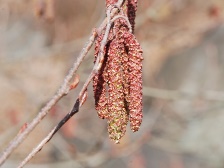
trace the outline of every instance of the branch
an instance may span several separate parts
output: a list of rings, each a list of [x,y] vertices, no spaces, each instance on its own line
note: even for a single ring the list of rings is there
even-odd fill
[[[17,148],[19,144],[23,142],[23,141],[29,134],[39,123],[48,113],[51,108],[64,96],[68,94],[69,90],[70,90],[69,83],[76,72],[78,68],[82,62],[84,58],[85,57],[92,46],[94,41],[98,34],[100,34],[107,24],[107,19],[105,19],[97,30],[97,32],[93,31],[87,42],[85,46],[82,50],[77,60],[74,64],[65,78],[63,83],[60,88],[50,101],[45,105],[34,119],[27,125],[26,129],[19,133],[17,135],[9,144],[3,152],[0,157],[0,166],[3,164],[13,151]],[[115,8],[110,12],[110,17],[114,16],[118,10],[119,9]],[[123,0],[118,0],[117,5],[119,7],[123,4]],[[79,92],[81,93],[79,97],[82,97],[85,91],[85,89],[83,92]],[[89,81],[90,80],[86,86],[87,87],[92,77],[89,77]],[[75,115],[74,109],[72,111]]]
[[[26,138],[29,134],[39,123],[48,113],[53,106],[64,96],[67,95],[70,89],[69,84],[73,76],[76,72],[78,68],[90,49],[97,35],[96,32],[93,32],[85,46],[81,52],[77,60],[78,61],[74,63],[68,74],[65,78],[63,83],[57,92],[53,97],[41,110],[38,114],[27,126],[25,130],[23,130],[23,132],[18,133],[16,137],[10,142],[8,146],[3,152],[0,158],[0,164],[1,166],[19,144]]]
[[[109,34],[112,22],[111,17],[112,6],[110,6],[107,10],[107,24],[104,36],[100,46],[100,51],[97,57],[96,63],[95,64],[91,73],[84,84],[81,90],[74,106],[72,110],[56,125],[50,132],[29,154],[20,164],[17,168],[21,168],[25,165],[42,149],[45,144],[51,140],[54,135],[70,118],[79,111],[79,109],[83,104],[86,98],[87,90],[87,88],[89,84],[92,80],[93,78],[98,72],[102,66],[102,63],[104,59],[104,49],[107,43],[107,41]]]

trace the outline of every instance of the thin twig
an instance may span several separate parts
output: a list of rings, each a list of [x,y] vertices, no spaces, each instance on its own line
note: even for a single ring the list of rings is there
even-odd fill
[[[107,21],[107,19],[105,19],[100,26],[97,31],[97,34],[94,30],[90,37],[85,46],[82,50],[77,60],[74,64],[72,68],[70,70],[68,74],[65,78],[63,83],[60,88],[50,101],[45,105],[34,119],[28,124],[26,129],[22,132],[17,134],[17,135],[9,144],[3,152],[0,157],[0,167],[10,155],[18,146],[29,134],[39,123],[48,113],[51,108],[64,96],[68,94],[69,90],[69,86],[68,86],[70,81],[76,72],[79,66],[90,49],[94,41],[98,34],[102,32],[102,31],[106,25]],[[111,12],[110,16],[113,17],[118,10],[118,9],[114,8]],[[117,5],[117,6],[121,6],[123,4],[123,0],[118,0]],[[84,92],[78,97],[83,96]],[[72,112],[74,112],[75,113],[73,108]]]
[[[110,13],[112,9],[112,7],[110,6],[107,11],[107,25],[103,39],[101,42],[99,54],[98,53],[97,59],[94,66],[92,71],[88,78],[87,79],[81,91],[80,92],[79,96],[79,100],[81,100],[85,92],[86,91],[89,84],[93,78],[98,72],[102,65],[104,58],[104,49],[106,45],[110,29],[111,25],[111,15]]]
[[[120,18],[124,19],[127,23],[128,28],[131,33],[132,31],[132,27],[130,23],[130,22],[126,16],[120,15],[115,16],[111,21],[112,22],[113,22],[118,19]]]
[[[101,67],[104,59],[104,49],[107,43],[107,41],[109,34],[111,26],[111,13],[112,7],[109,7],[107,11],[107,25],[103,39],[101,43],[100,51],[95,64],[91,73],[83,86],[81,90],[74,106],[72,110],[54,127],[50,132],[31,152],[20,164],[17,168],[21,168],[29,162],[43,147],[54,135],[72,116],[78,112],[83,103],[81,103],[81,102],[89,84],[95,75],[97,74]]]
[[[43,147],[54,135],[66,122],[67,121],[76,113],[79,111],[79,100],[78,98],[71,112],[66,115],[63,119],[63,120],[60,121],[58,125],[53,128],[50,132],[32,151],[20,164],[18,167],[19,168],[21,168],[39,152]]]
[[[28,124],[26,129],[22,132],[17,134],[17,136],[11,141],[7,147],[3,152],[1,155],[0,160],[0,165],[2,165],[5,161],[19,144],[20,144],[39,123],[48,113],[51,108],[64,96],[68,94],[69,90],[69,83],[73,76],[76,72],[79,66],[90,49],[94,41],[96,36],[98,35],[94,31],[86,44],[86,45],[81,52],[77,60],[73,65],[68,74],[65,78],[63,83],[60,88],[50,101],[45,105],[34,119]]]

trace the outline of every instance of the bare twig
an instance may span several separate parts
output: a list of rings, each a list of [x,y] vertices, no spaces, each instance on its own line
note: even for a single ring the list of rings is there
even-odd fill
[[[55,126],[49,134],[39,143],[37,147],[33,149],[33,150],[21,163],[18,167],[19,168],[21,168],[39,152],[43,147],[54,135],[72,116],[78,112],[83,103],[81,103],[81,102],[89,84],[95,75],[97,74],[101,67],[104,59],[104,49],[107,43],[107,38],[108,40],[109,33],[111,26],[111,13],[112,7],[109,7],[107,11],[107,25],[103,39],[101,43],[100,51],[95,64],[91,73],[89,76],[80,92],[75,104],[73,108],[70,113],[69,113],[59,122],[57,126]]]
[[[51,108],[64,96],[68,94],[69,90],[69,83],[73,76],[76,72],[79,66],[83,60],[85,56],[86,56],[94,41],[96,36],[98,35],[94,31],[86,44],[86,45],[81,52],[77,60],[73,65],[68,74],[65,78],[63,83],[57,92],[53,97],[41,110],[38,114],[28,125],[26,129],[22,132],[17,134],[17,136],[10,142],[8,146],[3,152],[0,158],[0,164],[1,166],[13,151],[27,136],[48,113]]]
[[[79,96],[79,100],[81,100],[83,96],[83,95],[87,89],[87,88],[89,84],[93,78],[98,72],[102,65],[104,58],[104,49],[107,42],[108,37],[111,25],[111,15],[110,13],[112,9],[112,7],[110,6],[107,11],[107,25],[103,39],[100,46],[100,50],[98,55],[97,58],[96,62],[91,73],[85,83],[81,91],[80,92]]]
[[[38,114],[28,125],[26,129],[22,132],[17,134],[17,136],[11,141],[7,147],[3,152],[0,157],[0,164],[1,166],[10,155],[18,146],[29,134],[37,125],[48,113],[51,108],[64,96],[68,94],[69,90],[69,83],[73,76],[76,72],[79,66],[87,54],[93,43],[98,34],[102,32],[102,31],[106,25],[107,21],[107,19],[105,19],[98,29],[96,34],[96,30],[95,32],[94,30],[90,37],[85,46],[82,50],[77,60],[77,62],[75,62],[73,66],[70,70],[68,74],[65,78],[63,83],[60,88],[50,101],[44,106]],[[118,10],[116,8],[111,11],[110,16],[113,17]],[[92,78],[91,75],[84,86],[84,87],[88,88],[87,87]],[[119,0],[117,3],[117,6],[121,6],[123,4],[123,0]],[[86,89],[82,89],[80,93],[79,98],[82,97]],[[56,127],[55,130],[50,131],[53,132],[52,136],[55,134],[60,127]],[[72,112],[71,110],[72,115],[70,114],[71,116],[75,114],[76,112],[76,107],[75,109],[73,108]],[[77,99],[76,104],[79,104],[79,99]],[[69,118],[66,120],[61,120],[66,122]]]
[[[108,37],[111,25],[111,16],[110,11],[111,13],[111,6],[107,11],[107,25],[103,39],[101,43],[100,51],[93,69],[91,73],[83,86],[81,90],[74,106],[70,113],[67,114],[51,131],[33,150],[21,163],[18,167],[19,168],[21,168],[39,152],[43,147],[54,135],[73,115],[79,111],[79,109],[82,105],[81,100],[82,100],[85,93],[89,84],[93,78],[98,72],[102,65],[102,63],[104,59],[104,49],[107,42]]]
[[[130,32],[132,32],[132,27],[127,17],[122,15],[118,15],[116,16],[110,21],[113,22],[118,19],[121,18],[125,20],[126,21]]]
[[[58,125],[53,128],[50,132],[41,142],[42,143],[39,143],[37,147],[33,149],[31,153],[24,159],[18,167],[18,168],[22,168],[29,160],[35,156],[35,154],[39,152],[42,148],[53,136],[64,124],[68,120],[76,113],[79,111],[79,100],[78,98],[74,106],[72,111],[65,116],[62,121],[60,121]]]

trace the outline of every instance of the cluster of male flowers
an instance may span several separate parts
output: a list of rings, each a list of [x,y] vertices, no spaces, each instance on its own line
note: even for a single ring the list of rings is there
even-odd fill
[[[104,59],[102,66],[97,75],[93,79],[93,83],[95,102],[95,107],[100,118],[108,120],[108,129],[109,137],[117,143],[124,136],[128,122],[129,120],[131,129],[133,132],[138,131],[142,121],[142,73],[142,50],[138,42],[133,34],[137,7],[137,0],[127,0],[119,10],[121,11],[118,13],[124,16],[119,18],[114,21],[111,27],[106,45],[104,49]],[[100,45],[104,36],[105,31],[97,37],[95,45],[95,62],[100,49]],[[106,0],[106,6],[108,7],[115,4],[118,0]],[[128,24],[131,24],[132,29],[130,32]],[[123,18],[128,18],[129,23]]]

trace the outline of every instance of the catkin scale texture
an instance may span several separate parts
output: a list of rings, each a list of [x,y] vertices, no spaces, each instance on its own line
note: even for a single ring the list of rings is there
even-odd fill
[[[120,18],[115,20],[112,24],[109,34],[107,43],[104,49],[104,60],[101,68],[93,80],[93,84],[95,100],[95,107],[100,118],[107,119],[108,123],[108,129],[109,137],[117,143],[124,136],[128,122],[129,120],[131,129],[133,132],[138,131],[142,122],[143,113],[142,100],[142,60],[143,60],[141,47],[134,35],[129,31],[126,19]],[[137,0],[127,0],[123,5],[121,14],[128,18],[129,21],[132,26],[132,33],[134,28],[137,5]],[[95,56],[95,61],[99,52],[101,43],[104,33],[103,33],[96,39]],[[107,7],[116,3],[118,0],[106,0],[106,5]]]

